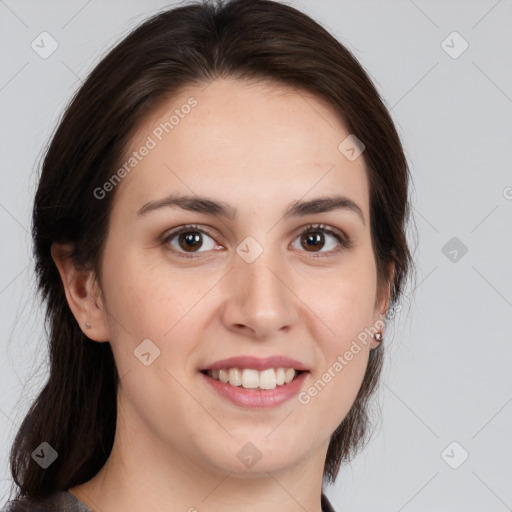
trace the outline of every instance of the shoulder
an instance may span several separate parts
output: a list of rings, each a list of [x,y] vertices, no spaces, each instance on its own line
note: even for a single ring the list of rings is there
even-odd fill
[[[92,512],[91,509],[77,499],[74,495],[67,491],[60,491],[42,499],[19,498],[6,503],[0,512]],[[321,499],[322,512],[336,512],[327,498],[322,492]]]
[[[336,512],[332,505],[325,495],[325,494],[322,493],[321,496],[321,504],[322,512]]]
[[[48,496],[40,499],[23,497],[15,499],[6,503],[0,511],[1,512],[92,512],[91,509],[77,499],[74,495],[67,491],[58,491]]]

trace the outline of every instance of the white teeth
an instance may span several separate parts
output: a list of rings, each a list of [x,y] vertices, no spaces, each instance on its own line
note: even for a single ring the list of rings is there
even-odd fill
[[[276,386],[276,375],[274,369],[268,369],[261,372],[259,376],[260,378],[260,382],[259,387],[262,389],[274,389]],[[293,373],[293,377],[295,374],[295,370],[291,369]],[[245,374],[245,369],[244,372]]]
[[[242,387],[246,389],[259,389],[270,390],[282,385],[289,383],[293,380],[297,373],[295,369],[291,368],[271,368],[261,371],[250,369],[228,368],[230,369],[212,370],[208,370],[208,375],[214,379],[238,387]]]
[[[285,383],[288,383],[292,381],[295,375],[295,370],[291,368],[287,368],[285,372]]]
[[[249,389],[258,388],[260,383],[260,380],[258,371],[253,369],[244,369],[242,375],[242,387]]]
[[[229,370],[229,384],[230,384],[237,387],[242,385],[242,375],[239,369],[237,368],[232,368],[230,369]]]

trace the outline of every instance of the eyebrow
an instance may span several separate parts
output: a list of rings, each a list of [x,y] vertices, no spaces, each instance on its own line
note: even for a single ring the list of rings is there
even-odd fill
[[[236,209],[225,203],[201,196],[177,195],[174,194],[158,200],[149,202],[143,205],[137,212],[137,216],[141,216],[153,211],[163,208],[170,207],[224,218],[234,220],[237,213]],[[338,195],[321,197],[305,201],[296,201],[289,205],[282,218],[301,217],[314,214],[325,213],[338,210],[352,211],[358,215],[363,223],[366,224],[362,209],[352,200],[346,196]]]

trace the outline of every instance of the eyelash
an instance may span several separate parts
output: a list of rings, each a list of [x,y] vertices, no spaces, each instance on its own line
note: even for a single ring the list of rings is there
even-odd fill
[[[310,232],[322,232],[332,236],[338,241],[340,247],[326,252],[327,253],[312,254],[310,257],[316,258],[321,257],[329,257],[334,255],[344,249],[348,249],[352,247],[352,243],[349,238],[344,236],[333,230],[323,224],[309,224],[298,236],[298,237]],[[162,241],[162,243],[166,248],[170,252],[184,258],[198,258],[197,253],[187,253],[169,247],[169,242],[179,234],[190,232],[198,232],[206,235],[213,239],[215,238],[205,230],[197,225],[192,224],[190,225],[185,225],[168,234]]]

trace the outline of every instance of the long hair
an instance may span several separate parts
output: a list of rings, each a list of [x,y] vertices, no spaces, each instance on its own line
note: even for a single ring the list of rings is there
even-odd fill
[[[351,52],[314,20],[290,6],[269,0],[221,0],[184,5],[163,11],[147,19],[110,50],[96,66],[68,104],[45,153],[33,208],[32,231],[38,289],[46,307],[46,325],[49,335],[50,374],[47,381],[30,408],[15,437],[10,456],[11,472],[18,489],[17,497],[42,498],[58,490],[64,490],[90,480],[108,460],[115,434],[118,376],[110,344],[93,342],[83,334],[67,303],[63,285],[50,251],[52,242],[73,244],[71,256],[77,266],[92,269],[101,276],[100,262],[115,191],[98,201],[93,192],[103,186],[122,162],[124,150],[143,119],[188,84],[207,84],[219,77],[273,81],[315,94],[333,107],[352,134],[365,143],[364,159],[370,186],[371,237],[376,262],[379,291],[390,285],[390,307],[398,302],[412,262],[404,231],[409,214],[408,188],[409,172],[404,152],[394,124],[373,83]],[[351,409],[331,437],[324,468],[324,478],[334,483],[341,463],[355,454],[368,429],[367,403],[378,382],[384,356],[381,348],[371,351],[362,385]],[[44,470],[31,457],[32,451],[45,441],[59,453],[57,460]],[[391,279],[386,265],[393,260],[396,269]]]

